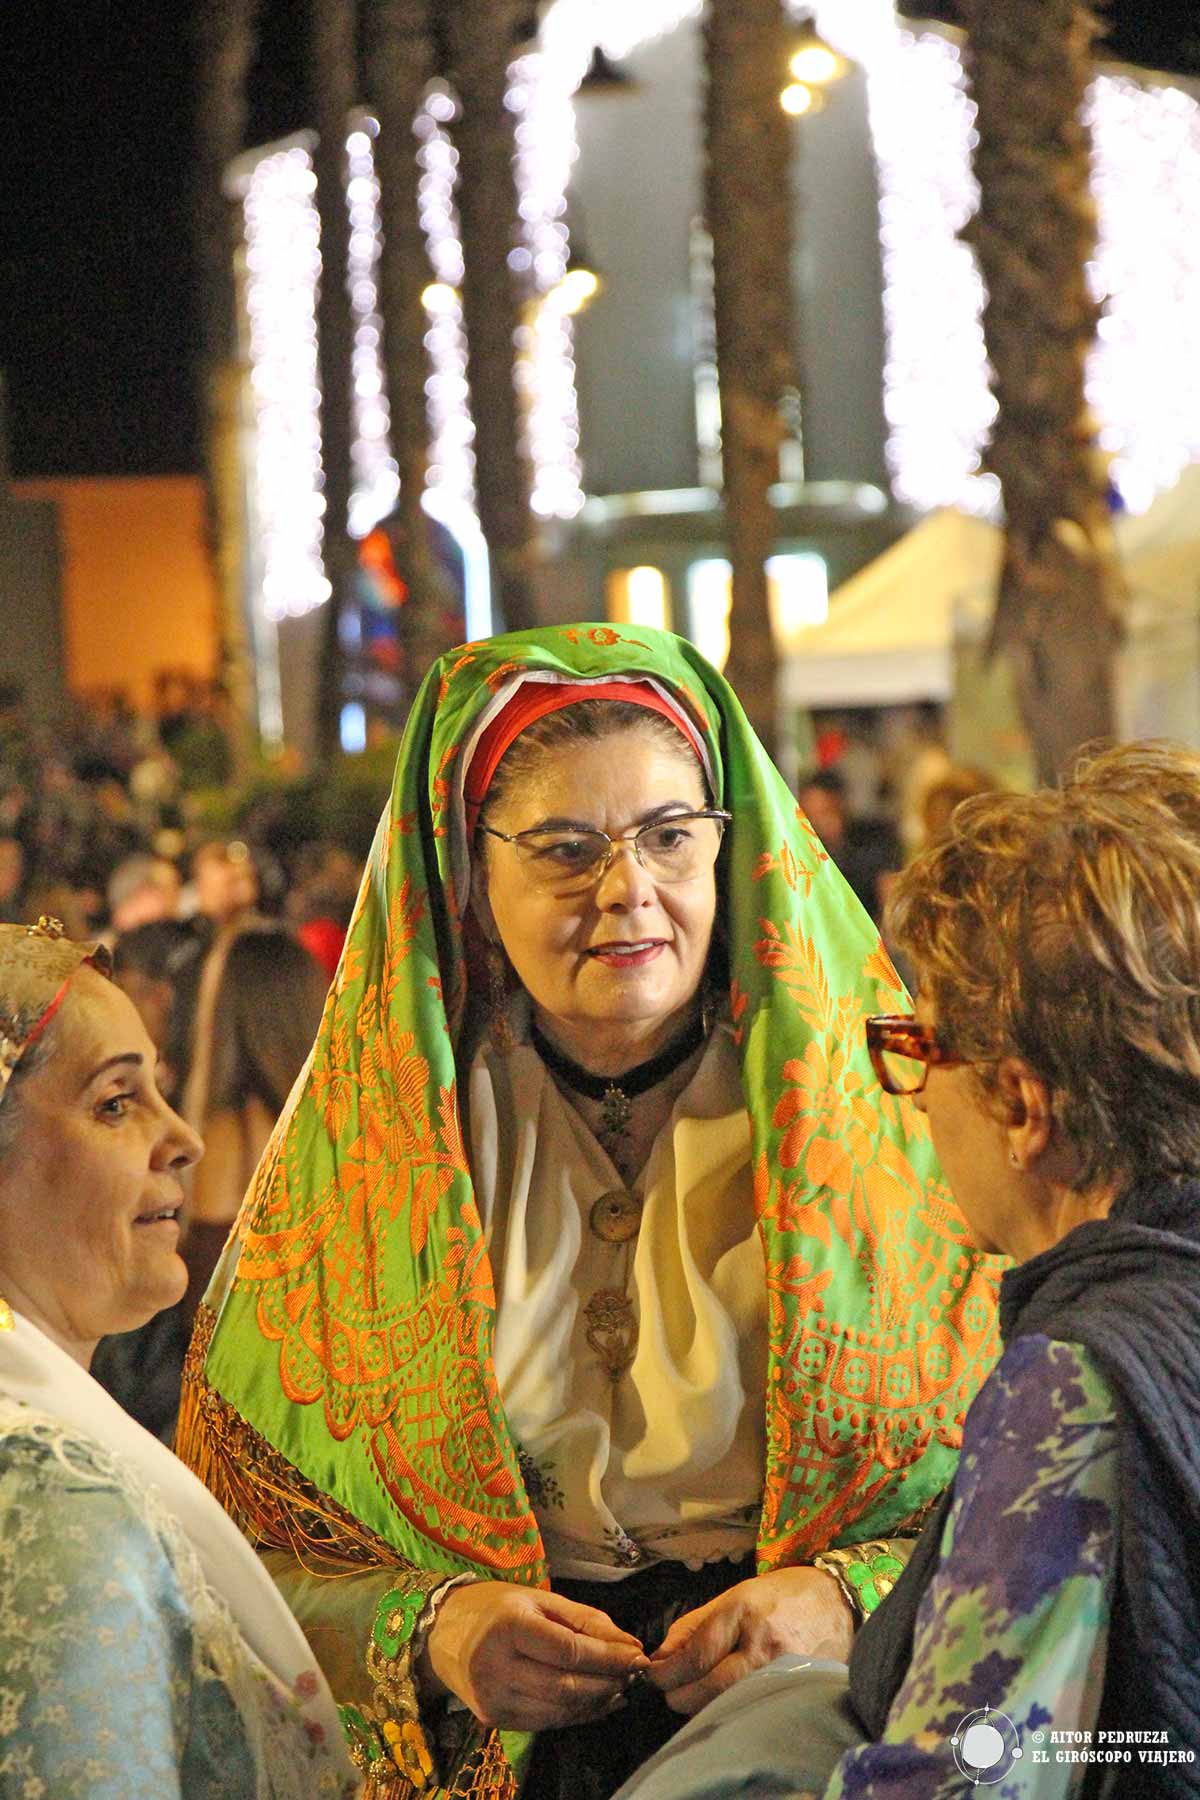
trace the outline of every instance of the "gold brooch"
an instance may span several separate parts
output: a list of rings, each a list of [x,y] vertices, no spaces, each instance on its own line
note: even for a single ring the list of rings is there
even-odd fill
[[[40,915],[36,924],[28,928],[27,935],[47,938],[52,941],[63,939],[66,935],[66,928],[62,921],[52,915]]]
[[[584,1314],[587,1324],[586,1340],[614,1383],[624,1374],[634,1359],[637,1337],[637,1326],[631,1301],[623,1292],[611,1289],[602,1289],[595,1292],[585,1307]]]

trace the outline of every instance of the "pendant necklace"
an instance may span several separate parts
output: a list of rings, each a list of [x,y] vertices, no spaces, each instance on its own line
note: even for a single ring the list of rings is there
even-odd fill
[[[656,1056],[618,1076],[597,1076],[579,1066],[552,1046],[533,1022],[530,1041],[544,1063],[565,1086],[589,1099],[601,1102],[602,1112],[597,1138],[618,1167],[622,1142],[627,1138],[632,1118],[632,1101],[670,1076],[699,1048],[707,1033],[703,1014],[676,1040]],[[634,1360],[638,1333],[632,1302],[624,1290],[606,1286],[593,1294],[584,1309],[587,1343],[615,1386]],[[624,1188],[603,1193],[590,1208],[588,1222],[592,1235],[611,1246],[630,1245],[641,1227],[642,1198]]]
[[[677,1069],[699,1048],[705,1037],[705,1020],[701,1015],[672,1043],[654,1057],[619,1075],[605,1076],[592,1074],[552,1046],[534,1022],[530,1032],[532,1045],[551,1072],[573,1091],[603,1104],[598,1135],[607,1150],[626,1136],[632,1119],[632,1101],[663,1081]]]

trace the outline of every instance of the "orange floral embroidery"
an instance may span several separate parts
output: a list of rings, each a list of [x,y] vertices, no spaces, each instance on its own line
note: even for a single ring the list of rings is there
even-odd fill
[[[495,694],[511,675],[523,669],[527,666],[524,660],[514,658],[503,662],[486,677],[486,685],[491,693]]]
[[[828,1247],[831,1242],[831,1230],[827,1209],[820,1198],[814,1198],[807,1183],[777,1178],[773,1197],[768,1160],[764,1153],[756,1164],[754,1178],[755,1210],[760,1221],[773,1223],[780,1231],[810,1236]]]
[[[443,675],[439,688],[438,704],[443,705],[448,697],[451,683],[460,673],[464,669],[474,664],[476,657],[467,646],[464,653],[459,655]]]
[[[334,1017],[329,1038],[320,1040],[323,1051],[314,1060],[310,1080],[314,1104],[320,1109],[325,1128],[331,1140],[336,1142],[348,1121],[358,1080],[350,1064],[350,1032],[345,1018],[339,1014]]]
[[[414,888],[411,878],[406,877],[395,892],[389,911],[387,945],[389,976],[393,976],[396,969],[409,953],[425,913],[425,896]]]
[[[776,855],[767,850],[760,854],[753,871],[754,880],[759,881],[772,872],[780,873],[793,893],[803,886],[804,897],[808,898],[812,885],[812,872],[798,860],[790,846],[785,843]]]
[[[738,980],[734,977],[730,986],[730,1015],[734,1026],[733,1037],[735,1044],[740,1046],[744,1036],[745,1028],[741,1023],[749,1002],[749,996],[742,988]]]
[[[785,1133],[779,1149],[779,1162],[784,1169],[795,1168],[804,1156],[804,1175],[813,1185],[849,1195],[855,1175],[872,1161],[876,1153],[877,1111],[864,1097],[865,1082],[839,1046],[830,1056],[816,1040],[807,1046],[803,1058],[785,1062],[782,1072],[784,1080],[793,1085],[776,1104],[772,1122]]]
[[[761,964],[772,971],[793,995],[802,1017],[814,1032],[824,1034],[831,1026],[832,1004],[824,962],[813,940],[805,936],[794,922],[788,920],[781,929],[768,919],[760,919],[760,928],[764,935],[755,944],[755,954]]]
[[[809,840],[809,847],[819,862],[829,863],[830,858],[816,830],[801,807],[797,805],[795,809],[795,817]]]
[[[879,941],[865,963],[863,970],[864,977],[884,990],[890,996],[894,996],[898,999],[904,995],[904,986],[883,943]]]
[[[347,987],[354,985],[361,979],[363,968],[363,953],[360,947],[348,942],[339,965],[335,987],[336,993],[340,996]]]
[[[450,782],[446,772],[458,755],[460,746],[455,744],[443,754],[431,784],[431,812],[434,837],[444,837],[448,828],[445,815],[450,801]]]

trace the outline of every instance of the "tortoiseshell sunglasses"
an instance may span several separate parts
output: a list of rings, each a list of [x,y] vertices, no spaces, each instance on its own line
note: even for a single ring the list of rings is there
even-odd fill
[[[871,1061],[883,1089],[891,1095],[912,1095],[921,1091],[925,1084],[929,1065],[952,1066],[961,1065],[965,1059],[955,1054],[938,1041],[936,1030],[910,1015],[875,1015],[866,1020],[866,1035]]]

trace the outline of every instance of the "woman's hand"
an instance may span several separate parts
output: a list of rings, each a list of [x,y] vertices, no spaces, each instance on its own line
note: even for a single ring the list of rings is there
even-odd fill
[[[787,1652],[847,1661],[854,1631],[854,1617],[834,1577],[810,1566],[772,1571],[744,1581],[676,1621],[651,1660],[648,1676],[673,1710],[689,1716],[746,1675]]]
[[[534,1731],[591,1720],[614,1707],[632,1674],[648,1667],[642,1645],[600,1611],[543,1590],[517,1588],[506,1582],[477,1582],[454,1588],[441,1604],[427,1642],[420,1680],[427,1691],[452,1691],[484,1725]]]

